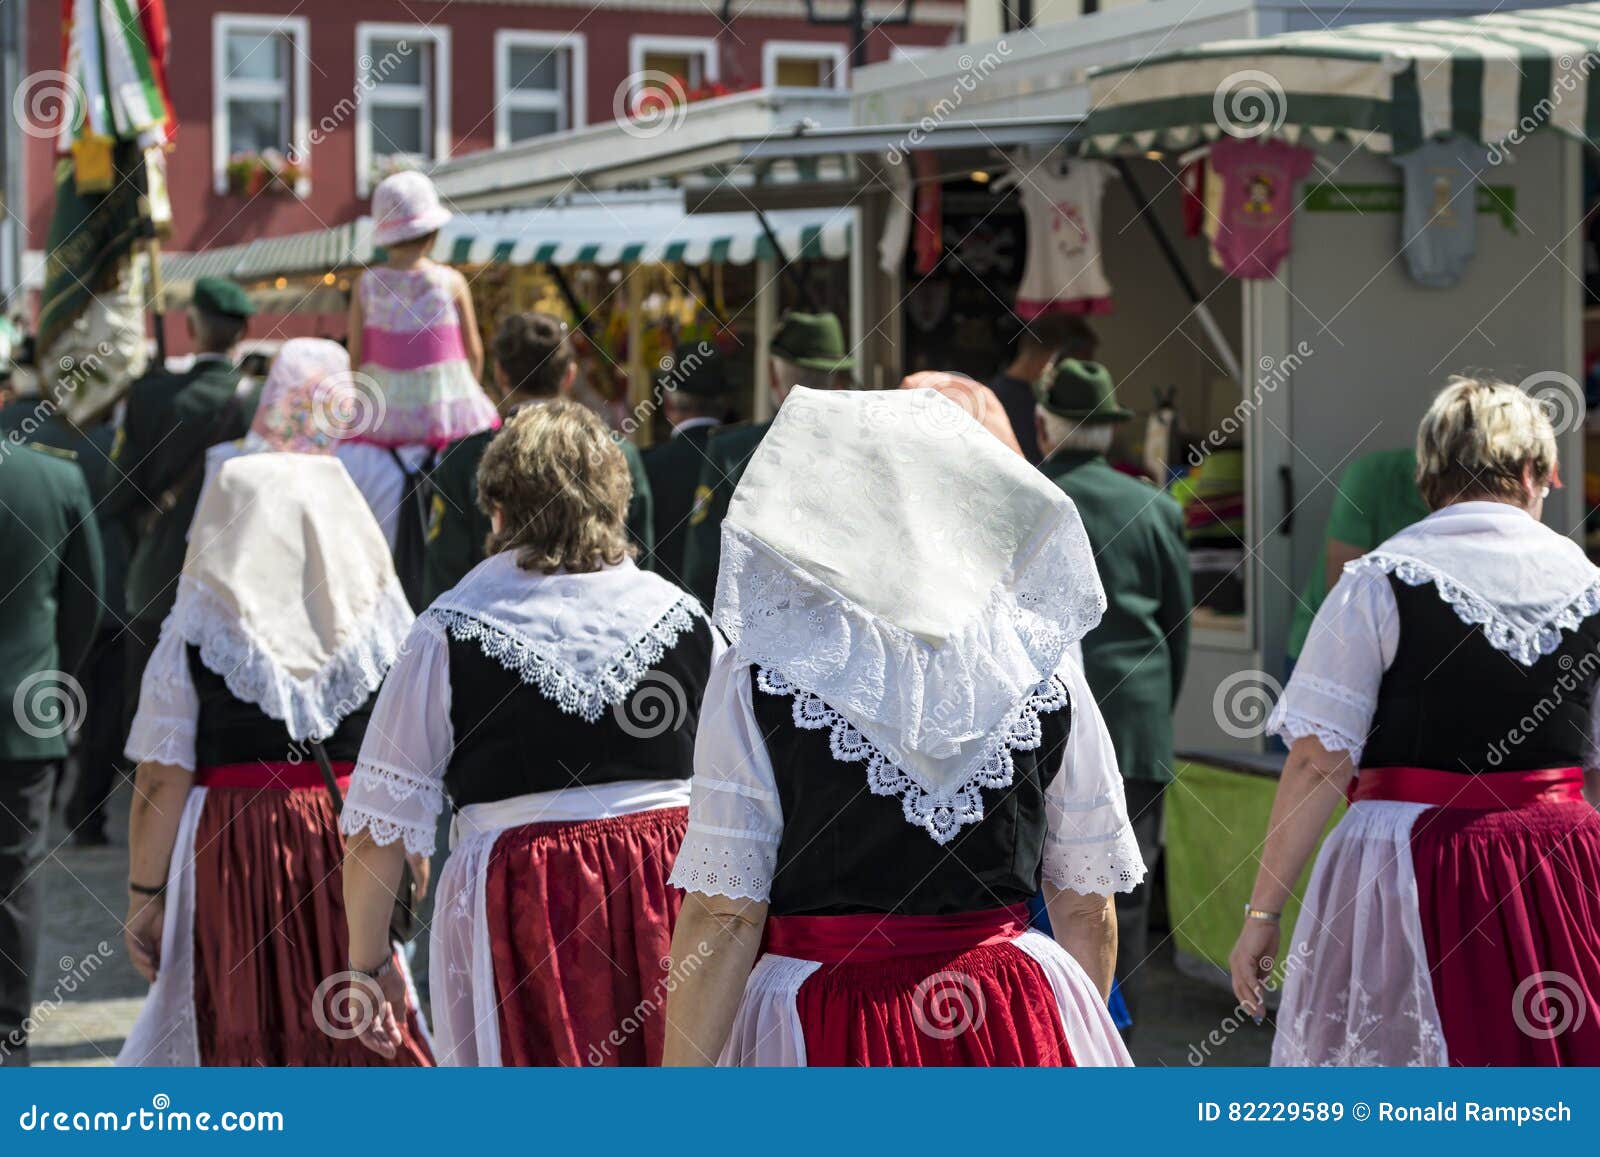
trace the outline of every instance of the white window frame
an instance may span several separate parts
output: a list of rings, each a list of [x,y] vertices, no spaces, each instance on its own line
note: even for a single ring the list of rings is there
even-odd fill
[[[291,75],[284,79],[290,106],[290,140],[285,143],[305,174],[296,182],[295,193],[303,198],[311,191],[309,84],[310,44],[309,19],[304,16],[269,16],[233,13],[213,14],[213,43],[212,126],[214,189],[219,195],[228,192],[229,126],[227,107],[229,99],[264,95],[275,98],[281,94],[278,87],[228,77],[225,72],[227,36],[234,32],[283,33],[291,36]]]
[[[516,48],[542,48],[563,54],[562,75],[566,83],[554,110],[558,115],[558,132],[587,125],[586,113],[587,87],[586,37],[579,32],[557,33],[507,29],[502,29],[495,32],[495,148],[504,148],[512,143],[510,132],[510,112],[520,108],[545,110],[551,107],[536,94],[510,88],[510,62],[512,50]]]
[[[630,75],[636,76],[645,70],[645,57],[651,52],[674,53],[700,53],[704,60],[702,83],[711,83],[720,80],[720,55],[715,37],[701,37],[661,35],[634,35],[629,38]]]
[[[832,64],[833,90],[848,88],[848,54],[846,45],[837,43],[809,41],[769,40],[762,44],[762,66],[763,88],[778,88],[777,75],[779,62],[784,59],[819,60]]]
[[[433,74],[431,87],[423,85],[424,109],[433,122],[433,161],[442,161],[450,155],[451,95],[451,36],[449,27],[383,22],[359,22],[356,27],[355,95],[356,105],[355,175],[357,196],[368,196],[372,187],[372,169],[374,157],[370,108],[387,103],[380,95],[383,86],[370,78],[376,62],[371,43],[377,39],[428,42],[433,46]]]

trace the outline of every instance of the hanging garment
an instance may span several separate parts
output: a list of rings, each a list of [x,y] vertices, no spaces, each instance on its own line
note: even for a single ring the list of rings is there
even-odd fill
[[[1105,185],[1113,170],[1101,161],[1074,161],[1063,171],[1055,158],[1027,167],[1019,183],[1019,195],[1027,226],[1027,257],[1015,307],[1017,315],[1025,320],[1050,312],[1103,313],[1110,311],[1111,286],[1101,266],[1101,207]]]
[[[1271,278],[1290,249],[1295,185],[1311,171],[1315,156],[1311,150],[1276,141],[1238,140],[1230,137],[1217,140],[1212,148],[1209,162],[1223,184],[1219,219],[1214,244],[1223,269],[1228,275],[1245,279]]]
[[[1447,288],[1459,282],[1476,251],[1476,199],[1478,175],[1488,163],[1488,151],[1482,144],[1460,137],[1431,141],[1409,154],[1393,158],[1403,177],[1404,195],[1401,242],[1409,275],[1419,284],[1433,288]]]

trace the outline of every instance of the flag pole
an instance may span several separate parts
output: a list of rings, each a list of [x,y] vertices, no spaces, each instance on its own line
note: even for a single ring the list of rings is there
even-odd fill
[[[164,287],[160,264],[160,240],[153,217],[148,194],[139,198],[140,231],[149,265],[151,311],[154,323],[155,351],[158,367],[165,368],[166,350]]]

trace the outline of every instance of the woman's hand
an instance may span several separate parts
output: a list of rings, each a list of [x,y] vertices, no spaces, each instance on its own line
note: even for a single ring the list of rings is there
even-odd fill
[[[1229,959],[1233,990],[1242,1007],[1259,1023],[1265,1015],[1264,981],[1276,965],[1280,940],[1280,926],[1276,923],[1247,917]]]
[[[124,936],[126,948],[133,966],[147,982],[154,983],[160,966],[160,949],[164,918],[164,901],[161,897],[130,893]]]
[[[415,893],[414,900],[418,905],[426,898],[429,889],[431,872],[431,860],[429,856],[418,853],[407,853],[406,860],[415,883]]]
[[[351,974],[346,1007],[361,1011],[360,1030],[357,1039],[368,1049],[387,1059],[392,1059],[402,1046],[407,1013],[405,981],[397,967],[391,967],[376,979],[356,973]]]

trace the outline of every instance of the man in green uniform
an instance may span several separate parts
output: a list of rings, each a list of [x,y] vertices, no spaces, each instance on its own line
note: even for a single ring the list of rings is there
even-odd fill
[[[496,431],[481,431],[447,446],[431,473],[432,487],[426,545],[425,592],[428,602],[455,585],[484,558],[484,543],[491,530],[488,515],[478,507],[476,477],[479,461]],[[565,321],[546,313],[528,312],[509,316],[498,328],[491,346],[500,412],[508,418],[524,406],[571,394],[579,369]],[[654,541],[652,493],[638,449],[621,437],[616,438],[632,477],[634,490],[625,521],[642,563],[649,561]]]
[[[81,722],[78,775],[65,816],[75,844],[100,847],[107,844],[105,806],[115,785],[127,729],[125,584],[129,552],[128,537],[121,526],[106,517],[103,504],[108,494],[112,472],[110,456],[116,431],[109,415],[92,425],[80,425],[63,415],[51,400],[29,393],[0,409],[0,435],[13,442],[30,442],[63,450],[74,456],[87,485],[99,532],[104,580],[100,629],[81,671],[87,704],[87,718]]]
[[[1116,974],[1131,1015],[1134,1011],[1138,971],[1146,959],[1152,878],[1161,854],[1163,788],[1173,777],[1172,714],[1184,675],[1188,649],[1188,616],[1192,606],[1191,576],[1178,503],[1154,487],[1111,467],[1106,458],[1116,426],[1134,416],[1117,403],[1110,373],[1099,363],[1069,358],[1059,360],[1038,384],[1041,471],[1073,499],[1083,521],[1109,603],[1102,622],[1082,641],[1087,678],[1106,721],[1124,779],[1129,813],[1149,876],[1135,891],[1117,895],[1119,946]]]
[[[756,424],[742,423],[716,430],[708,441],[686,535],[681,583],[709,607],[714,598],[720,559],[720,529],[734,491],[748,463],[771,424],[771,419]],[[791,312],[783,317],[767,351],[774,408],[779,408],[795,385],[819,389],[848,388],[855,361],[846,352],[842,326],[835,314]]]
[[[27,1064],[26,1022],[32,1012],[32,980],[43,916],[42,872],[53,783],[67,752],[67,735],[83,717],[84,693],[75,676],[94,639],[100,616],[103,576],[100,544],[88,488],[70,453],[8,437],[0,440],[0,540],[7,545],[0,558],[0,700],[10,709],[0,711],[0,1064]]]
[[[680,344],[674,351],[671,367],[657,379],[663,412],[673,431],[667,440],[647,449],[642,456],[654,500],[655,570],[676,582],[683,583],[684,552],[688,526],[708,442],[726,410],[728,387],[725,362],[720,352],[709,342]]]
[[[201,278],[195,283],[187,321],[197,351],[192,365],[181,373],[157,368],[132,385],[112,453],[111,486],[101,514],[123,527],[133,545],[126,586],[128,619],[128,695],[136,698],[143,669],[173,602],[187,544],[187,535],[204,477],[205,451],[213,444],[244,436],[254,412],[254,399],[244,389],[232,352],[245,334],[254,307],[242,288],[226,278]]]

